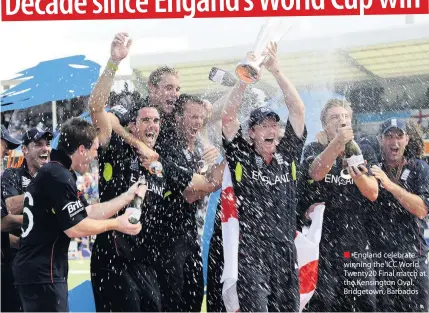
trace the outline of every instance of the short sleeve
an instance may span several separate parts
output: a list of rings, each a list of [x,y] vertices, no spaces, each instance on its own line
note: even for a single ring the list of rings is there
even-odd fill
[[[223,145],[225,152],[226,158],[228,162],[233,162],[233,163],[246,161],[251,151],[251,145],[244,139],[241,126],[240,127],[233,139],[229,141],[223,136],[222,141],[223,139]]]
[[[3,173],[1,178],[1,182],[2,198],[5,200],[11,197],[20,195],[23,192],[20,192],[21,188],[21,181],[20,177],[18,173],[15,169],[7,168],[9,169],[5,169]]]
[[[78,190],[78,197],[82,203],[85,208],[90,205],[85,197],[84,193],[82,191]]]
[[[80,199],[80,195],[77,189],[76,184],[73,184],[73,179],[66,181],[55,181],[54,183],[52,195],[53,195],[53,202],[54,206],[53,209],[59,223],[59,227],[64,231],[76,225],[85,218],[88,216],[86,211],[84,202]]]
[[[305,179],[309,179],[308,175],[308,171],[310,167],[310,166],[317,156],[323,152],[325,148],[326,147],[317,142],[313,142],[306,146],[305,147],[303,153],[303,160],[301,166],[302,177],[305,181]]]
[[[296,134],[288,118],[286,125],[284,135],[280,141],[276,151],[281,154],[288,159],[291,164],[294,160],[298,164],[300,161],[307,135],[307,130],[304,125],[304,131],[301,139]]]

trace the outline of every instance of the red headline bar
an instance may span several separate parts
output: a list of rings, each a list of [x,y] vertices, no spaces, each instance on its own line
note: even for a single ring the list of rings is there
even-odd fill
[[[71,20],[137,19],[186,18],[250,17],[281,16],[325,16],[348,15],[384,15],[407,14],[429,14],[429,0],[149,0],[6,0],[2,0],[2,21],[36,21]]]

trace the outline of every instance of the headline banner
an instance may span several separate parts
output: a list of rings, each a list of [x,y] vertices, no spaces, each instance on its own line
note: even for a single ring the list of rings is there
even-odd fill
[[[150,0],[20,0],[2,0],[2,21],[37,21],[60,20],[88,20],[121,19],[202,18],[231,17],[262,17],[285,16],[325,16],[348,15],[381,15],[404,14],[429,14],[429,0]]]

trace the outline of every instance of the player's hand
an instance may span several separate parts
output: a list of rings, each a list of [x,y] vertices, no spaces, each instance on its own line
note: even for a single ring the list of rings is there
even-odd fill
[[[280,67],[277,55],[277,43],[273,42],[270,42],[263,54],[264,55],[268,57],[266,61],[264,63],[265,68],[271,73],[275,73],[280,71]]]
[[[315,208],[319,205],[325,205],[325,202],[321,202],[319,203],[315,203],[310,206],[307,210],[305,214],[305,217],[310,220],[311,220],[310,215],[312,213],[313,213]]]
[[[379,180],[383,188],[387,189],[385,190],[390,190],[390,189],[393,185],[394,184],[383,170],[379,167],[375,165],[374,164],[371,168],[371,171],[375,178]]]
[[[349,166],[347,169],[349,174],[354,181],[361,179],[367,172],[368,174],[368,170],[365,165],[366,165],[366,161],[365,160],[365,164],[357,166]]]
[[[354,137],[353,130],[351,126],[342,126],[337,129],[337,134],[335,138],[342,146],[345,146],[346,143],[354,139]]]
[[[255,53],[252,51],[251,51],[247,53],[246,58],[247,60],[251,62],[255,62],[257,61],[257,57]]]
[[[204,149],[202,157],[205,162],[209,167],[215,164],[215,163],[219,156],[220,155],[218,150],[213,146],[208,146]]]
[[[123,214],[116,218],[118,225],[116,229],[121,232],[130,235],[136,235],[141,231],[142,227],[141,223],[140,222],[136,224],[131,224],[128,219],[129,217],[132,213],[132,211],[127,211]]]
[[[132,41],[128,34],[123,32],[115,35],[114,39],[111,45],[111,60],[118,64],[124,59],[127,57]]]
[[[139,196],[140,198],[144,199],[148,188],[147,184],[143,184],[139,181],[138,181],[131,186],[126,193],[126,196],[127,204],[131,202],[135,197],[135,196]]]
[[[211,102],[207,100],[203,100],[205,108],[206,108],[207,112],[207,119],[205,120],[210,120],[211,117],[213,113],[213,106]]]
[[[140,160],[145,168],[148,169],[151,163],[158,160],[159,158],[159,154],[142,143],[143,144],[140,144],[137,150],[138,155],[139,153]]]

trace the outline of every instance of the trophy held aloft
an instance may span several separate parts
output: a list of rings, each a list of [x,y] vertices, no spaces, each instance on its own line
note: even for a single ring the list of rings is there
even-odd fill
[[[257,83],[260,79],[261,75],[261,68],[265,61],[266,61],[266,57],[264,53],[269,43],[272,42],[278,43],[284,36],[291,27],[285,27],[280,19],[276,18],[269,18],[263,26],[262,26],[254,46],[253,52],[256,58],[252,60],[247,59],[241,60],[237,65],[235,71],[238,78],[243,82],[247,84],[253,84]]]

